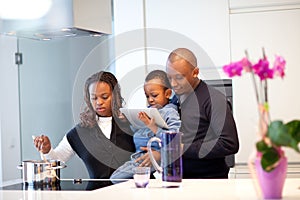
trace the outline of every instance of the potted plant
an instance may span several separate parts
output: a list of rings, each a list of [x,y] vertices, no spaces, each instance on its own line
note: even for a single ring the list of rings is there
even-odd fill
[[[272,69],[263,49],[263,57],[257,63],[253,64],[249,61],[247,51],[245,57],[239,61],[231,63],[222,67],[224,71],[229,77],[241,76],[243,72],[251,73],[252,82],[254,87],[258,107],[259,119],[259,127],[260,137],[256,145],[257,152],[255,161],[256,173],[260,186],[260,188],[264,198],[281,198],[282,190],[286,176],[287,160],[281,147],[289,147],[293,149],[297,152],[300,152],[300,120],[295,120],[285,123],[281,120],[277,120],[271,121],[270,119],[268,99],[268,80],[278,77],[284,78],[285,72],[285,68],[286,62],[284,58],[280,56],[275,56],[275,60]],[[274,185],[278,182],[278,186]]]

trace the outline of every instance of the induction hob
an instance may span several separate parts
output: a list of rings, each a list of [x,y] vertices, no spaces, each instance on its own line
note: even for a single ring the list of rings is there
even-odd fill
[[[74,191],[74,190],[81,191],[85,190],[90,191],[88,190],[93,190],[109,186],[113,184],[112,182],[108,180],[94,179],[77,179],[71,180],[73,179],[70,179],[66,180],[61,180],[59,184],[51,185],[29,185],[25,183],[19,183],[2,187],[0,187],[0,190],[42,190],[49,191],[53,190]]]

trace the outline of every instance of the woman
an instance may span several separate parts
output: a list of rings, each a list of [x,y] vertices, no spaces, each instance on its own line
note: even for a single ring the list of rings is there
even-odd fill
[[[127,122],[122,117],[119,108],[122,107],[123,99],[120,92],[120,88],[117,79],[112,73],[108,72],[100,71],[87,79],[84,90],[85,95],[84,98],[86,105],[85,109],[80,115],[80,123],[70,130],[55,149],[52,148],[51,143],[48,137],[43,135],[39,136],[34,139],[34,144],[38,151],[43,153],[47,159],[58,159],[64,162],[68,161],[73,156],[76,154],[82,159],[88,171],[90,178],[95,179],[104,179],[109,178],[113,171],[124,163],[135,149],[132,136],[132,133]]]

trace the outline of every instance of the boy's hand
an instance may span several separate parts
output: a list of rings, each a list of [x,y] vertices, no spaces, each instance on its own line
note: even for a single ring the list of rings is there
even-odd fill
[[[154,119],[149,117],[145,112],[139,112],[138,117],[152,132],[156,134],[157,130],[157,124],[156,126],[155,121]]]

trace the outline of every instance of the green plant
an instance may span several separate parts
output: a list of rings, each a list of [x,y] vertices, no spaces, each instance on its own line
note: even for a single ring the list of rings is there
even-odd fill
[[[261,162],[262,166],[265,171],[272,171],[277,165],[279,161],[281,156],[283,156],[283,153],[280,148],[281,146],[293,148],[295,151],[300,152],[299,148],[300,136],[300,120],[293,120],[285,124],[281,120],[271,121],[269,125],[266,136],[256,143],[256,150],[262,154]]]

